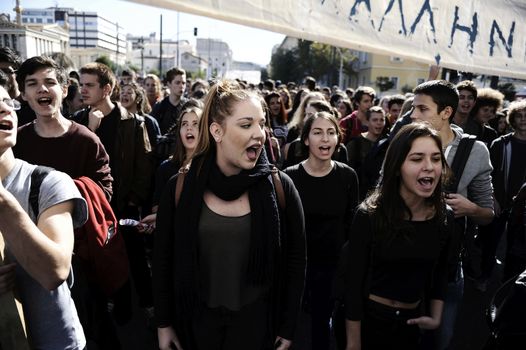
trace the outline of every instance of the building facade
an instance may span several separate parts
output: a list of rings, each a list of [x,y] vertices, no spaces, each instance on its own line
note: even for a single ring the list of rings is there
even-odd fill
[[[127,61],[138,68],[145,74],[154,71],[159,71],[159,63],[161,59],[161,47],[160,40],[156,37],[156,33],[152,33],[148,36],[135,36],[127,35],[127,40],[131,45],[131,49]],[[189,72],[196,72],[203,64],[194,62],[195,58],[191,60],[190,56],[194,56],[197,58],[194,46],[187,40],[180,40],[179,42],[169,39],[163,39],[162,44],[162,71],[163,75],[169,69],[179,66]]]
[[[186,52],[181,55],[181,60],[180,62],[181,66],[187,73],[193,77],[205,78],[207,74],[208,62],[203,58],[197,55],[190,52]]]
[[[398,93],[404,90],[411,90],[422,82],[426,81],[429,73],[429,65],[402,58],[400,57],[360,52],[358,55],[359,59],[357,62],[357,85],[368,86],[374,87],[380,95]],[[381,92],[375,81],[380,77],[386,77],[394,83],[393,87],[389,90]]]
[[[228,44],[218,39],[202,38],[198,38],[196,46],[198,56],[203,57],[208,62],[207,79],[218,77],[224,78],[231,67],[232,63],[232,50],[230,49]]]
[[[69,34],[70,56],[77,66],[81,66],[89,62],[92,62],[100,56],[105,55],[118,64],[124,64],[126,60],[127,43],[123,28],[116,23],[102,17],[95,12],[76,11],[71,8],[54,7],[45,9],[30,8],[22,10],[22,23],[28,25],[44,23],[56,23],[63,26],[69,30]]]
[[[56,24],[41,24],[19,25],[11,21],[10,16],[1,14],[0,17],[0,47],[10,47],[19,54],[22,59],[26,59],[34,56],[43,55],[49,55],[56,52],[69,53],[69,36],[68,31]]]

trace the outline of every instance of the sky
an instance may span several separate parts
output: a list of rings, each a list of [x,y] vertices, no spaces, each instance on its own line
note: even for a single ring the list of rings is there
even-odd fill
[[[71,7],[78,11],[92,11],[109,20],[117,23],[124,28],[125,33],[146,36],[155,31],[158,38],[160,31],[160,14],[163,14],[163,38],[176,40],[178,31],[177,20],[178,16],[176,11],[153,7],[120,0],[20,0],[22,8]],[[257,63],[261,65],[267,65],[270,61],[272,48],[283,41],[284,35],[267,31],[180,12],[179,17],[179,40],[188,40],[195,45],[195,38],[193,34],[193,28],[198,27],[198,38],[211,38],[220,39],[228,43],[233,53],[233,59],[237,61],[244,61]],[[14,20],[16,14],[12,10],[15,6],[15,0],[2,0],[0,6],[0,13],[9,13]]]

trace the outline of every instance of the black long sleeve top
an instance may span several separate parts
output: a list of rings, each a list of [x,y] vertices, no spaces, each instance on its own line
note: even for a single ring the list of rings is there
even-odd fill
[[[447,271],[449,252],[451,248],[451,234],[444,222],[439,222],[438,218],[422,221],[405,221],[404,229],[400,230],[396,236],[388,239],[385,235],[380,235],[373,231],[372,218],[366,211],[360,208],[356,213],[351,228],[351,236],[349,240],[348,259],[345,296],[346,318],[355,321],[362,320],[364,312],[364,302],[370,294],[407,303],[414,303],[426,296],[430,299],[444,300],[447,286]]]
[[[300,163],[284,170],[292,179],[300,195],[305,215],[305,224],[307,243],[308,263],[336,266],[343,243],[348,239],[349,230],[358,201],[359,196],[357,175],[354,170],[345,164],[335,161],[333,169],[326,175],[322,177],[315,177],[308,174]]]

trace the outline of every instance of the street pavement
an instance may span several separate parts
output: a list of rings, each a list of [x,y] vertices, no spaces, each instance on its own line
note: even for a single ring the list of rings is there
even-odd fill
[[[463,301],[460,308],[455,331],[450,350],[481,350],[489,335],[489,329],[486,323],[485,311],[490,302],[491,298],[500,284],[502,272],[502,265],[496,265],[492,278],[489,283],[486,292],[481,292],[475,288],[473,281],[465,278],[465,287]],[[116,326],[123,350],[154,350],[158,349],[155,330],[148,329],[146,317],[143,311],[136,306],[137,304],[136,296],[134,294],[134,315],[132,320],[127,324],[123,326]],[[302,312],[296,336],[292,349],[297,350],[311,350],[309,337],[310,331],[310,320],[308,314]],[[99,350],[95,344],[88,343],[88,350]],[[333,338],[329,349],[336,350]]]

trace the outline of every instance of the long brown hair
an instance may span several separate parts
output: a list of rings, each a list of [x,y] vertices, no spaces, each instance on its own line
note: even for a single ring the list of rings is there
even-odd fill
[[[274,118],[276,118],[278,123],[281,125],[283,125],[287,124],[288,120],[288,119],[285,107],[282,99],[280,94],[276,92],[271,92],[265,96],[265,101],[268,107],[269,113],[268,112],[269,119]],[[272,98],[277,98],[279,99],[280,107],[279,115],[275,116],[275,117],[271,115],[270,110],[270,103]],[[272,126],[272,123],[268,124]]]
[[[175,130],[176,138],[176,143],[175,150],[173,154],[170,158],[170,160],[181,167],[185,166],[185,165],[191,160],[187,158],[186,150],[183,143],[181,139],[180,132],[182,125],[183,118],[185,114],[192,113],[196,114],[198,118],[198,127],[200,133],[202,128],[200,128],[202,115],[202,109],[196,106],[191,106],[186,108],[182,111],[180,116],[176,124]],[[198,140],[200,139],[200,135],[198,135]]]
[[[127,86],[131,87],[134,92],[136,96],[134,102],[135,106],[136,104],[137,114],[142,115],[149,114],[152,110],[145,93],[144,89],[136,83],[135,82],[132,82],[121,85],[121,90],[125,88]]]
[[[445,203],[443,195],[443,184],[448,178],[449,170],[442,149],[442,143],[440,137],[437,132],[430,127],[427,123],[416,122],[402,127],[390,143],[385,158],[383,166],[383,173],[379,183],[375,190],[362,202],[361,207],[371,214],[375,216],[375,224],[380,232],[386,232],[393,231],[392,228],[400,228],[405,217],[413,218],[410,210],[403,199],[400,194],[401,179],[400,170],[415,140],[422,137],[430,137],[434,141],[441,153],[442,175],[432,195],[424,201],[433,208],[440,221],[445,219]]]

